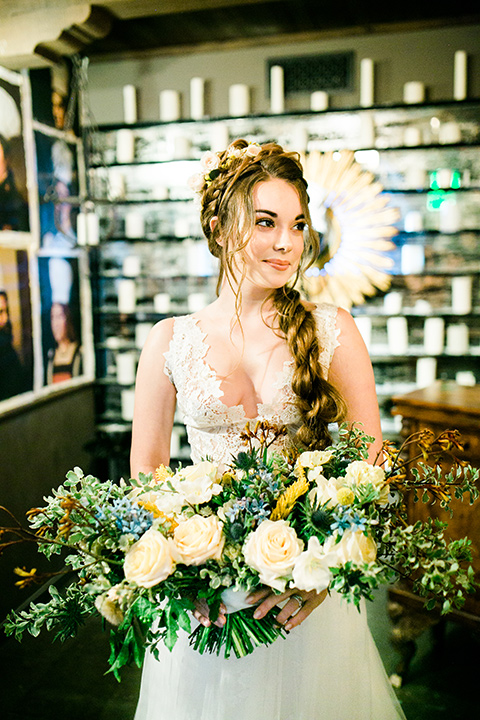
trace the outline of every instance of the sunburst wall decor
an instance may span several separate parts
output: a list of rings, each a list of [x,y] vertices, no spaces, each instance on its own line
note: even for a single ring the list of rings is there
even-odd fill
[[[399,219],[399,213],[396,208],[386,207],[388,199],[383,193],[383,188],[371,172],[363,170],[350,150],[322,153],[315,151],[302,159],[307,180],[313,226],[321,237],[321,252],[315,264],[307,271],[303,288],[307,296],[315,302],[331,302],[348,310],[353,304],[361,304],[378,290],[386,291],[390,284],[390,276],[387,271],[394,265],[390,253],[394,246],[390,239],[397,233],[394,223]]]

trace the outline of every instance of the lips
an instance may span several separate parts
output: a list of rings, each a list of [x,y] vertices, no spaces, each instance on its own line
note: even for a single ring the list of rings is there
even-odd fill
[[[290,263],[287,261],[276,259],[268,259],[264,261],[264,262],[268,264],[273,268],[282,271],[286,270],[290,267]]]

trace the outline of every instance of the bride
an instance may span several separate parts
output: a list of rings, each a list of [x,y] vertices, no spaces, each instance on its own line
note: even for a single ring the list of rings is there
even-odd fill
[[[169,464],[170,435],[177,401],[187,427],[193,462],[207,456],[223,464],[242,448],[240,434],[249,418],[287,425],[290,433],[276,440],[278,450],[290,443],[309,449],[324,447],[329,441],[328,424],[341,419],[362,423],[365,431],[376,439],[369,449],[372,462],[381,446],[381,432],[371,362],[350,313],[326,304],[315,306],[304,301],[292,286],[318,252],[317,239],[310,227],[306,183],[297,154],[286,152],[273,142],[262,146],[239,139],[220,154],[211,153],[204,159],[205,172],[196,178],[196,189],[201,193],[201,222],[212,254],[220,259],[218,298],[210,305],[195,314],[160,321],[153,329],[142,352],[137,375],[131,458],[132,476],[153,471],[162,463]],[[249,596],[259,618],[278,605],[277,619],[290,634],[242,659],[201,655],[190,647],[185,632],[171,653],[161,646],[158,660],[147,654],[135,720],[397,720],[404,716],[390,686],[367,625],[365,608],[360,612],[333,593],[304,592],[291,587],[280,596],[265,588]],[[197,601],[195,615],[197,622],[224,624],[227,609],[222,605],[218,618],[209,618],[208,607]]]

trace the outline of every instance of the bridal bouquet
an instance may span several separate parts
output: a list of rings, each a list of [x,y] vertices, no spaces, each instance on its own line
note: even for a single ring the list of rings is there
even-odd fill
[[[284,631],[275,620],[275,609],[260,621],[253,617],[254,609],[245,597],[256,589],[267,587],[278,593],[291,589],[337,592],[357,605],[382,583],[401,577],[410,578],[415,593],[424,596],[429,609],[439,605],[443,613],[464,603],[464,594],[475,588],[468,538],[448,542],[444,534],[446,525],[436,520],[408,524],[404,497],[410,492],[425,502],[438,502],[448,510],[452,496],[476,500],[479,471],[454,460],[451,471],[441,470],[440,455],[459,446],[456,431],[447,431],[436,438],[427,430],[406,440],[417,445],[419,462],[407,473],[402,453],[387,443],[384,447],[385,468],[365,462],[370,438],[357,428],[340,428],[338,442],[322,451],[282,454],[269,451],[273,441],[287,430],[259,422],[253,430],[247,425],[243,434],[245,447],[225,470],[208,460],[175,470],[160,465],[155,473],[117,484],[102,481],[75,468],[46,501],[46,506],[28,512],[29,528],[25,528],[12,517],[12,525],[2,527],[0,549],[21,540],[33,540],[47,557],[66,550],[65,565],[77,578],[62,593],[52,584],[49,590],[51,599],[9,616],[4,630],[20,639],[26,630],[35,636],[43,626],[61,639],[73,636],[85,617],[98,612],[112,625],[110,669],[119,680],[119,668],[132,661],[141,666],[147,646],[155,653],[160,641],[172,650],[180,630],[189,632],[191,645],[198,651],[243,657],[260,645],[273,643]],[[191,628],[191,614],[198,598],[205,600],[215,621],[222,601],[227,607],[226,625]],[[20,586],[44,580],[48,574],[17,568]]]

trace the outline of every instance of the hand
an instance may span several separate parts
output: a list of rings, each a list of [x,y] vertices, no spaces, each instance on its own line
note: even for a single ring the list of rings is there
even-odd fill
[[[208,627],[213,623],[209,615],[210,610],[208,605],[204,599],[197,599],[194,602],[195,608],[193,615],[203,626]],[[222,603],[219,610],[219,614],[214,624],[219,627],[224,627],[226,620],[225,614],[226,612],[226,606]]]
[[[287,601],[275,619],[288,631],[300,625],[311,613],[316,608],[325,600],[328,591],[326,589],[319,594],[314,591],[306,592],[293,588],[281,594],[276,594],[267,588],[256,591],[249,596],[249,600],[252,605],[260,603],[253,616],[257,619],[261,619],[275,606]],[[303,601],[300,605],[300,597]]]

